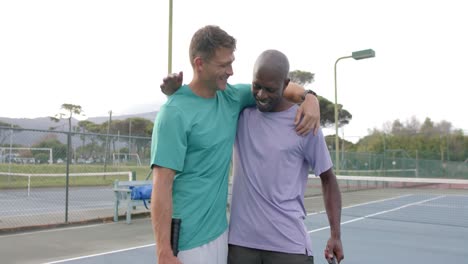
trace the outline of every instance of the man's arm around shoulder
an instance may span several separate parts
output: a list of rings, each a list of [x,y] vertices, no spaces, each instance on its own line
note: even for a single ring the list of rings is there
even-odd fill
[[[153,187],[151,199],[151,214],[153,229],[157,250],[157,258],[159,264],[182,264],[173,254],[170,243],[172,212],[172,189],[175,175],[175,171],[171,169],[153,165]]]
[[[300,107],[296,114],[295,120],[296,130],[299,135],[307,135],[312,129],[315,135],[316,135],[320,126],[320,107],[318,99],[315,95],[311,94],[306,94],[304,87],[296,83],[290,82],[284,92],[284,97],[290,101],[296,103],[301,103]]]

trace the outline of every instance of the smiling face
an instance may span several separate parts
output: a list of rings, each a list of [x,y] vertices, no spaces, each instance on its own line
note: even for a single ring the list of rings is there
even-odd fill
[[[235,59],[234,54],[236,47],[236,40],[219,27],[210,25],[202,28],[197,31],[192,38],[189,50],[190,61],[194,70],[194,80],[202,86],[212,93],[218,90],[225,90],[226,88],[228,78],[233,75],[233,70],[232,65]]]
[[[233,75],[233,69],[232,65],[235,59],[233,50],[228,48],[220,48],[215,51],[214,56],[209,59],[202,59],[202,69],[200,72],[200,78],[210,87],[217,90],[225,90],[227,85],[228,78]]]
[[[254,68],[252,86],[252,91],[258,109],[263,112],[276,112],[285,110],[289,107],[289,103],[283,96],[284,90],[287,86],[289,82],[288,74],[289,68],[289,64],[285,55],[278,51],[274,50],[269,50],[262,53],[258,58],[255,64]]]
[[[283,92],[287,85],[289,81],[281,77],[273,71],[265,68],[258,70],[254,77],[252,84],[252,92],[255,98],[257,107],[260,111],[265,112],[276,112],[284,110],[282,106],[285,100],[283,97]]]

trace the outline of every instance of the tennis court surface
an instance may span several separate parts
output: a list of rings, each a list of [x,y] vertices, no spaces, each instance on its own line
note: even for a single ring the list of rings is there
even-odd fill
[[[468,180],[344,176],[339,176],[343,199],[342,224],[342,237],[345,253],[345,259],[342,263],[358,264],[373,263],[467,263],[468,255]],[[136,219],[128,226],[124,222],[73,227],[24,233],[0,235],[0,254],[3,263],[156,263],[154,240],[152,236],[150,220],[147,218]],[[320,193],[320,179],[314,178],[309,180],[305,203],[308,214],[305,222],[312,241],[316,264],[326,263],[322,253],[329,235],[328,221],[323,210],[323,202]]]

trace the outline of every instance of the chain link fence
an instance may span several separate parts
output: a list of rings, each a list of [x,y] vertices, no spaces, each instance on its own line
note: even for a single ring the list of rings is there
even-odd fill
[[[98,220],[111,220],[114,212],[114,195],[112,189],[115,180],[127,180],[134,175],[139,180],[145,180],[149,174],[151,138],[110,134],[102,134],[0,127],[0,231],[26,227],[47,226]],[[348,152],[340,152],[340,175],[413,177],[454,178],[468,179],[468,164],[464,162],[455,162],[417,159],[407,156],[401,157],[390,151],[384,154]],[[119,214],[123,216],[125,208],[119,208]],[[335,159],[335,151],[330,151],[331,157]],[[141,211],[148,211],[142,207]]]
[[[408,157],[398,157],[392,152],[384,154],[368,153],[346,152],[340,152],[340,175],[359,176],[382,176],[405,177],[436,178],[459,179],[468,179],[468,162],[463,162],[432,160],[427,160]],[[330,152],[333,162],[335,157],[335,151]]]
[[[26,227],[35,227],[84,222],[98,220],[110,220],[114,213],[114,195],[112,189],[115,180],[145,179],[150,171],[149,166],[151,137],[124,136],[109,134],[100,134],[0,127],[0,230],[9,230]],[[120,216],[126,212],[123,206],[119,211]]]

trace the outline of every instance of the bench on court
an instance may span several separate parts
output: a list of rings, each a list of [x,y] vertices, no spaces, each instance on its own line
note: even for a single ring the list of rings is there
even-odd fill
[[[125,181],[115,180],[113,189],[115,198],[114,205],[114,222],[118,222],[118,217],[119,217],[118,213],[119,205],[122,203],[126,204],[126,223],[129,224],[131,223],[131,217],[134,207],[139,206],[144,206],[144,203],[149,204],[149,199],[145,200],[135,200],[131,199],[131,186],[151,185],[153,180],[137,181]]]

